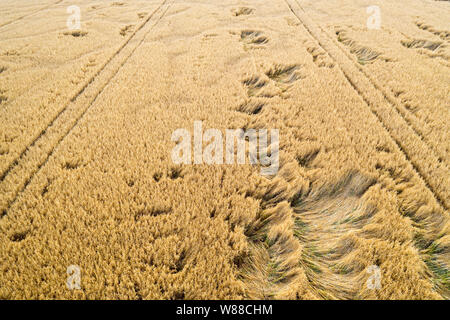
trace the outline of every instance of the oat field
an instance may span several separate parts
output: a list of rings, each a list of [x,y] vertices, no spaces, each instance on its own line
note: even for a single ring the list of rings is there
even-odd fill
[[[42,0],[1,0],[0,13],[0,299],[450,299],[450,1],[425,0],[189,0]],[[174,132],[181,128],[194,133],[195,120],[206,129],[280,130],[277,150],[273,138],[265,153],[280,156],[277,173],[262,176],[260,163],[173,162]],[[207,148],[208,140],[200,138],[200,148]],[[236,137],[246,144],[248,137]]]

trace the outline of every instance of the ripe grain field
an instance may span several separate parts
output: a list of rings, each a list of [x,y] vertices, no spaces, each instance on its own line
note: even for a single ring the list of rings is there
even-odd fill
[[[375,8],[365,0],[280,0],[184,1],[180,0],[58,1],[5,0],[0,3],[0,266],[0,299],[450,299],[450,228],[450,142],[450,2],[433,0],[377,1]],[[200,120],[204,130],[212,128],[224,133],[228,129],[279,129],[278,153],[272,140],[267,153],[280,155],[278,172],[262,176],[259,163],[174,163],[174,132],[183,127],[192,133]],[[81,11],[81,28],[68,30],[68,8],[75,4]],[[81,271],[79,288],[68,288],[69,265]],[[366,20],[379,9],[380,27],[372,29]],[[199,147],[208,147],[208,140],[202,139]]]

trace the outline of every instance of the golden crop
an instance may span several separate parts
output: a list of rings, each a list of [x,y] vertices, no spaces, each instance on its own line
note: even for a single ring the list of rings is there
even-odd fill
[[[450,195],[449,155],[450,151],[450,51],[449,2],[378,1],[382,19],[380,30],[367,29],[365,5],[353,0],[195,1],[167,0],[77,1],[81,11],[81,29],[68,30],[65,1],[6,0],[0,4],[0,244],[0,299],[449,299],[450,230],[449,217]],[[261,177],[258,164],[175,165],[171,160],[172,134],[178,127],[193,130],[193,121],[202,121],[204,129],[279,129],[280,167],[276,176]],[[81,269],[81,289],[67,289],[68,267],[74,265]],[[380,270],[380,288],[369,288],[374,266]]]

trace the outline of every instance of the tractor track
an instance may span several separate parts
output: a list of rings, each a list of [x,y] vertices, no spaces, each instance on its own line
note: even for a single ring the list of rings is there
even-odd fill
[[[107,86],[133,54],[141,45],[147,36],[162,19],[175,1],[164,0],[145,20],[79,91],[59,113],[54,118],[48,125],[26,148],[12,163],[0,178],[1,183],[0,188],[3,197],[0,201],[0,218],[6,215],[10,207],[14,204],[18,197],[26,188],[33,178],[44,166],[57,147],[79,122],[80,119],[84,116]],[[157,16],[157,11],[162,14],[155,19],[151,19]],[[151,20],[156,20],[154,24],[149,24]],[[129,43],[137,44],[133,47]]]
[[[353,88],[367,105],[404,155],[406,159],[412,166],[436,200],[442,207],[448,210],[450,206],[450,200],[447,198],[449,185],[444,181],[440,181],[438,177],[449,177],[448,168],[439,160],[434,151],[429,147],[406,119],[402,115],[388,96],[367,75],[354,65],[354,61],[347,56],[340,47],[335,44],[328,36],[323,36],[324,31],[313,22],[307,15],[297,0],[284,0],[289,9],[311,36],[330,57],[335,60],[346,79]]]
[[[436,148],[420,130],[421,127],[426,132],[433,130],[429,127],[428,123],[419,118],[415,117],[407,108],[403,102],[401,102],[399,98],[396,98],[391,90],[384,88],[360,65],[355,61],[350,52],[343,47],[340,43],[335,41],[330,34],[319,25],[318,27],[330,40],[334,42],[337,46],[353,63],[356,68],[367,77],[374,87],[378,90],[383,93],[384,98],[393,106],[395,107],[398,112],[415,133],[426,144],[433,150],[437,157],[442,160],[443,163],[447,161],[447,156],[445,151]],[[448,168],[447,163],[443,164]],[[411,38],[405,35],[404,35],[406,38]]]
[[[25,18],[36,14],[53,6],[55,6],[64,1],[62,0],[60,0],[53,3],[43,7],[28,14],[21,16],[20,17],[2,24],[1,23],[0,28],[2,28],[6,26],[21,20]]]

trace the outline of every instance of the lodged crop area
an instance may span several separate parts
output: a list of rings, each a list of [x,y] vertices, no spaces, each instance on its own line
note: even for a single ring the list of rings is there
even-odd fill
[[[0,5],[0,253],[0,299],[450,299],[450,173],[450,2],[429,0],[377,1],[378,5],[366,10],[366,0],[271,0],[194,1],[168,0],[76,1],[80,16],[68,0],[3,0]],[[276,173],[261,175],[261,162],[201,162],[177,163],[172,159],[173,133],[180,128],[194,134],[194,122],[201,121],[203,131],[213,129],[222,134],[231,129],[279,130],[279,142],[257,150],[279,159]],[[79,17],[80,26],[74,29],[67,20]],[[204,152],[210,141],[204,139],[199,142]],[[248,143],[248,136],[236,137]]]

